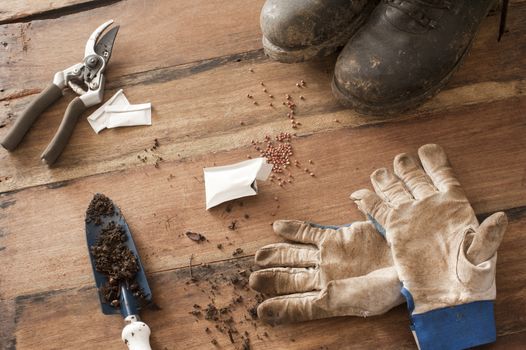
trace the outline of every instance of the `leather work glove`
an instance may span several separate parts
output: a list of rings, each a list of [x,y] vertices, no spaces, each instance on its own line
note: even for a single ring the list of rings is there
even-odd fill
[[[273,223],[274,232],[286,239],[298,243],[278,243],[265,246],[257,251],[255,257],[256,264],[264,268],[251,274],[249,282],[252,289],[273,297],[260,304],[257,310],[259,319],[271,324],[289,323],[338,316],[367,316],[381,314],[405,301],[400,292],[401,285],[393,263],[390,250],[384,239],[370,222],[357,222],[344,227],[322,226],[301,221],[287,220],[280,220]]]
[[[502,240],[507,224],[507,216],[501,212],[493,214],[479,225],[476,216],[450,166],[446,155],[439,145],[430,144],[421,147],[418,151],[423,170],[417,160],[406,154],[399,154],[394,161],[394,173],[385,168],[376,170],[370,177],[376,193],[369,190],[360,190],[350,195],[361,211],[370,216],[376,224],[379,231],[384,233],[391,248],[395,267],[403,286],[402,290],[410,310],[413,333],[420,349],[461,349],[493,342],[496,338],[493,304],[496,294],[495,280],[496,252]]]

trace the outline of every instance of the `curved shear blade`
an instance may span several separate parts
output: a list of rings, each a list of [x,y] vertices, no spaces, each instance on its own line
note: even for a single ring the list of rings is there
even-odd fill
[[[109,20],[98,27],[90,36],[86,44],[85,49],[85,56],[83,57],[87,57],[91,55],[96,54],[95,49],[96,44],[98,38],[105,29],[113,23],[113,20]]]
[[[99,56],[103,57],[106,63],[108,62],[111,56],[113,46],[117,33],[119,29],[119,26],[116,26],[103,35],[101,39],[97,43],[94,50]]]

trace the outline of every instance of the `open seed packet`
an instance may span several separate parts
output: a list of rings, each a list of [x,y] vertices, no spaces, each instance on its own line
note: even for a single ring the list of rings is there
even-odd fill
[[[268,164],[265,158],[257,158],[230,165],[214,167],[204,168],[204,174],[206,198],[206,208],[207,210],[224,202],[243,197],[256,195],[258,193],[257,180],[264,181],[268,178],[272,170],[272,164]]]

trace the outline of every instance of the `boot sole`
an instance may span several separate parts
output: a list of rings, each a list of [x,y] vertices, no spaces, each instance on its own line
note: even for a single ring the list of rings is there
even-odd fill
[[[317,58],[321,58],[335,52],[338,48],[343,47],[352,36],[362,25],[376,6],[377,2],[375,1],[369,1],[358,15],[353,18],[347,29],[331,39],[320,44],[296,49],[283,48],[274,44],[264,36],[262,38],[263,47],[266,55],[273,60],[285,63],[294,63],[301,62]]]
[[[445,85],[446,85],[462,64],[465,58],[469,53],[476,37],[480,30],[480,25],[466,49],[450,72],[435,86],[422,94],[413,97],[404,101],[399,101],[395,103],[383,105],[373,105],[364,102],[352,95],[341,90],[336,81],[333,74],[331,81],[331,87],[333,94],[341,105],[347,108],[351,108],[364,115],[383,116],[390,117],[416,108],[439,93]],[[500,0],[495,1],[499,3]]]

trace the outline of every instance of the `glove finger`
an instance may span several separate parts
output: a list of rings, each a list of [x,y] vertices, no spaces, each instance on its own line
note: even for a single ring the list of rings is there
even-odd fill
[[[278,220],[273,223],[273,228],[275,233],[283,237],[283,238],[297,242],[318,245],[322,240],[325,234],[329,229],[321,227],[317,227],[303,221],[293,220]]]
[[[401,293],[401,284],[395,267],[393,265],[375,270],[365,275],[338,280],[334,280],[329,282],[326,289],[321,291],[320,300],[323,300],[324,307],[335,310],[339,315],[358,316],[370,316],[382,314],[405,301]]]
[[[391,209],[377,194],[367,189],[363,189],[352,193],[350,197],[364,214],[369,215],[375,220],[382,226],[385,227],[389,213],[390,213]]]
[[[295,268],[278,268],[261,269],[250,274],[249,283],[251,288],[261,293],[272,295],[281,295],[286,294],[306,292],[320,289],[319,269]]]
[[[305,321],[336,316],[369,316],[381,314],[404,302],[404,299],[400,292],[401,286],[395,267],[391,266],[386,268],[380,269],[363,276],[331,281],[322,292],[313,292],[281,296],[269,299],[258,306],[258,317],[265,322],[272,324],[278,324]]]
[[[438,190],[442,192],[445,192],[453,190],[460,190],[460,193],[463,193],[459,182],[456,178],[448,160],[447,156],[444,151],[439,145],[433,144],[428,144],[419,148],[418,153],[424,169],[431,179]]]
[[[507,227],[508,220],[506,214],[503,212],[497,212],[484,220],[475,234],[472,242],[467,251],[466,255],[468,259],[472,264],[477,265],[490,259],[496,252],[501,242]]]
[[[371,176],[371,181],[376,192],[379,196],[392,203],[395,204],[409,201],[414,199],[413,197],[406,188],[402,181],[386,168],[380,168],[373,172]]]
[[[310,245],[300,244],[278,243],[265,246],[256,251],[255,258],[255,263],[262,267],[314,267],[319,264],[319,249],[316,248]]]
[[[395,157],[393,165],[395,174],[403,181],[414,197],[416,199],[421,199],[429,196],[437,192],[431,180],[413,157],[407,154],[403,153]]]
[[[317,319],[331,316],[328,312],[315,306],[315,302],[319,297],[320,292],[309,292],[307,293],[294,294],[267,299],[258,306],[257,310],[258,318],[269,324],[275,325],[279,324],[299,322]]]

